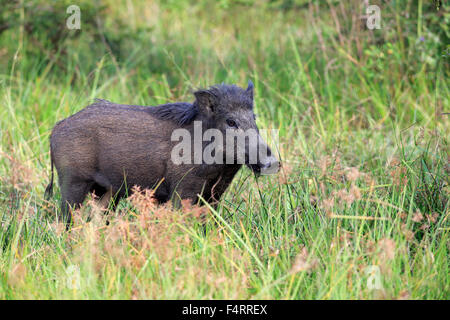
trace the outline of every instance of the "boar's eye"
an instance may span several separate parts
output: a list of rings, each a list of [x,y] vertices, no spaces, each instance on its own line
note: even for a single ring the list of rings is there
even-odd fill
[[[226,122],[228,126],[232,127],[237,128],[237,124],[234,120],[230,119],[227,119]]]

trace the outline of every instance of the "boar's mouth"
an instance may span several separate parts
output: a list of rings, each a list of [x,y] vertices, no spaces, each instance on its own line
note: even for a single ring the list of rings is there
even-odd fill
[[[279,172],[281,165],[279,161],[274,158],[274,160],[266,163],[267,164],[246,164],[249,169],[257,176],[259,176],[262,174],[274,174]]]
[[[259,176],[261,173],[261,169],[260,165],[256,164],[246,164],[249,169],[256,175]]]

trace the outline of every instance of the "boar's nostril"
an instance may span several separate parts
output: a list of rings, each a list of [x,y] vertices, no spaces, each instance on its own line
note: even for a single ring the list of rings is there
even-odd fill
[[[269,170],[268,174],[277,173],[280,171],[281,164],[278,160],[274,160],[276,161],[273,161],[270,165],[268,169]]]

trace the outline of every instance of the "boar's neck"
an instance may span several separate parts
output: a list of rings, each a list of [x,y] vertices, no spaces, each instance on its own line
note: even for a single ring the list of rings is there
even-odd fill
[[[147,108],[147,112],[159,119],[164,120],[170,120],[177,124],[181,126],[189,124],[197,117],[198,113],[197,107],[193,104],[184,102],[178,102],[176,103],[171,103]]]

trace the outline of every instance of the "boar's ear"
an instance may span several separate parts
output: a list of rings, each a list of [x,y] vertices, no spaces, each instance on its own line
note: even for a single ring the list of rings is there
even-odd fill
[[[246,92],[250,98],[252,100],[253,100],[253,96],[254,86],[252,81],[250,79],[248,82],[248,86],[246,90]]]
[[[217,98],[215,94],[209,90],[199,90],[193,93],[196,99],[197,104],[200,110],[208,114],[214,113],[217,102]]]

